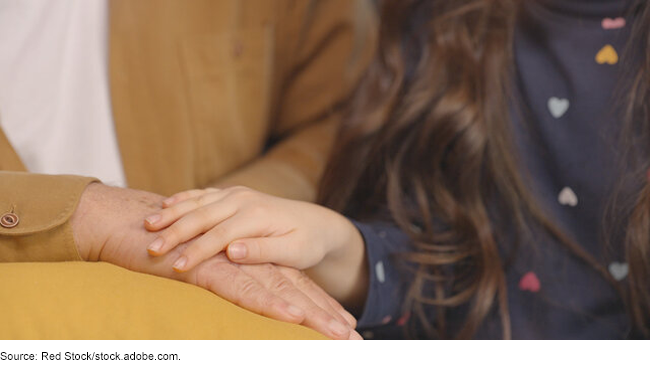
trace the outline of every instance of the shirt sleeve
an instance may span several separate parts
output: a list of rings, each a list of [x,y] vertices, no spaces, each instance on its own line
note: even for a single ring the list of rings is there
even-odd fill
[[[404,284],[408,281],[408,272],[402,268],[396,260],[395,254],[407,252],[411,249],[409,243],[409,236],[394,224],[384,222],[370,223],[364,223],[352,221],[359,231],[364,239],[370,271],[369,276],[369,287],[366,302],[361,315],[358,320],[358,327],[362,329],[386,325],[397,322],[404,316],[403,309],[403,303],[408,286]]]
[[[281,85],[273,109],[277,109],[272,120],[271,139],[275,142],[266,153],[248,164],[211,184],[218,187],[244,185],[269,194],[297,200],[315,201],[317,188],[339,125],[343,117],[345,101],[349,99],[375,53],[376,27],[375,2],[366,0],[354,1],[345,0],[319,1],[291,1],[291,10],[281,15],[280,28],[274,33],[280,36],[277,46],[282,48],[283,52],[276,51],[276,77]]]
[[[76,208],[82,194],[87,185],[97,180],[89,177],[58,175],[46,175],[18,172],[0,171],[0,262],[52,262],[81,260],[74,240],[70,219]]]

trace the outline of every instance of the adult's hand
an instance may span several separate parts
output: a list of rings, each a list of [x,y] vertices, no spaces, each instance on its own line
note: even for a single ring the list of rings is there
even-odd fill
[[[71,221],[73,232],[82,258],[88,261],[105,261],[135,271],[178,280],[200,286],[248,310],[274,319],[304,325],[335,339],[361,339],[353,329],[356,324],[354,318],[339,304],[301,272],[294,269],[272,265],[240,265],[230,262],[223,254],[215,256],[188,272],[180,274],[171,269],[173,263],[181,254],[187,244],[181,245],[167,255],[155,258],[148,255],[146,247],[156,236],[143,228],[143,219],[161,209],[163,196],[142,191],[110,187],[97,183],[89,185],[84,192],[79,205]]]

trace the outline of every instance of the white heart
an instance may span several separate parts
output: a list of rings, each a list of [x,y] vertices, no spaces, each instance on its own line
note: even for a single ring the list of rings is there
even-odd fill
[[[578,204],[578,198],[572,189],[568,187],[564,187],[566,188],[563,188],[558,197],[558,202],[563,205],[567,205],[573,207],[577,206]]]
[[[380,283],[384,283],[385,281],[385,273],[384,266],[382,261],[378,261],[375,266],[375,270],[377,278]]]
[[[551,97],[548,101],[548,107],[551,114],[556,118],[560,118],[566,113],[570,106],[570,103],[568,99],[562,99],[555,97]]]
[[[629,264],[625,263],[614,262],[609,265],[609,271],[612,276],[618,281],[622,280],[628,275],[629,271]]]

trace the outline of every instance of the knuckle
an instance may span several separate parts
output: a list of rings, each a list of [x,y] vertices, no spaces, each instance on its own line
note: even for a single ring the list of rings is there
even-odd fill
[[[311,314],[312,319],[313,318],[314,322],[319,323],[325,324],[329,322],[335,318],[332,316],[323,309],[319,307],[317,307],[312,309]]]
[[[206,207],[196,209],[193,213],[195,214],[195,217],[199,219],[199,221],[203,223],[202,225],[210,224],[208,223],[211,222],[211,215],[209,209],[206,209]]]
[[[284,293],[290,292],[294,290],[296,290],[295,289],[291,283],[287,280],[283,278],[275,281],[271,284],[271,291],[275,292]]]
[[[160,237],[162,237],[166,245],[174,242],[178,239],[179,232],[179,229],[177,225],[174,224],[167,228],[162,232],[161,231]]]
[[[258,307],[263,310],[272,306],[274,300],[272,295],[266,291],[260,288],[260,286],[254,281],[250,280],[242,284],[241,289],[240,287],[238,298],[239,302],[238,304],[250,307]]]
[[[196,202],[201,206],[205,205],[210,202],[209,201],[210,197],[209,193],[206,193],[201,195],[196,198]]]
[[[184,204],[179,204],[171,207],[166,210],[168,212],[169,216],[169,218],[174,218],[182,216],[184,213]]]
[[[292,267],[281,266],[277,266],[279,267],[276,267],[281,273],[283,275],[293,282],[296,283],[298,278],[302,272]]]
[[[189,194],[188,190],[183,192],[180,192],[172,195],[170,198],[173,198],[177,200],[185,199]]]
[[[257,283],[252,280],[246,280],[239,286],[237,299],[239,302],[243,302],[251,298],[256,294],[258,294],[259,291]]]
[[[217,225],[210,229],[209,234],[204,235],[204,240],[207,240],[207,242],[210,242],[217,239],[218,238],[224,237],[228,234],[228,229],[224,227],[224,226],[220,224],[221,225]]]
[[[202,262],[207,260],[217,255],[221,252],[221,248],[217,246],[210,241],[206,241],[201,239],[194,242],[185,250],[186,256],[190,256],[196,260],[194,261]]]
[[[174,212],[171,210],[174,208],[163,208],[159,213],[161,217],[160,221],[156,223],[156,225],[167,224],[172,223],[175,216]]]
[[[194,284],[210,291],[236,304],[238,299],[237,295],[238,293],[236,284],[240,279],[241,272],[237,270],[233,270],[233,265],[227,261],[211,259],[200,264],[190,272],[193,274]]]
[[[266,217],[267,215],[267,211],[266,207],[260,204],[256,204],[248,207],[248,214],[255,218],[256,217]]]
[[[204,195],[198,195],[200,196],[195,196],[187,201],[192,205],[192,209],[196,209],[202,206],[202,199]]]
[[[187,257],[190,262],[195,261],[200,261],[201,254],[202,250],[200,246],[195,243],[187,246],[187,248],[183,251],[183,255]]]
[[[211,246],[209,241],[198,240],[188,246],[184,253],[185,255],[194,259],[200,259],[208,257],[211,252]]]
[[[246,189],[245,187],[241,186],[237,185],[239,186],[231,186],[224,189],[223,191],[229,195],[236,194]]]
[[[182,200],[187,199],[197,194],[198,194],[199,190],[195,189],[194,189],[186,191],[182,192],[181,192],[173,196],[175,197]]]
[[[301,272],[297,277],[296,280],[296,286],[302,288],[306,288],[310,287],[313,283],[311,279],[305,274]]]
[[[211,283],[212,277],[210,274],[213,269],[214,271],[214,265],[205,264],[197,266],[195,270],[193,270],[194,278],[194,282],[197,286],[202,287],[207,289],[211,287]]]
[[[255,195],[255,191],[247,187],[243,186],[238,186],[233,188],[233,194],[234,194],[241,198],[249,198]]]

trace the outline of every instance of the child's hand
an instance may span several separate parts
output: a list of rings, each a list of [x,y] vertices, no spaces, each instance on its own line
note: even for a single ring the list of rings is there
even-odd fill
[[[360,233],[348,219],[333,211],[318,205],[275,197],[241,187],[222,189],[193,190],[177,194],[165,200],[162,211],[145,219],[146,229],[159,232],[158,238],[149,245],[148,250],[152,256],[164,255],[181,243],[188,242],[182,253],[173,266],[177,272],[188,271],[203,261],[224,250],[232,262],[245,264],[271,263],[301,269],[310,268],[308,275],[333,298],[350,308],[361,309],[367,292],[368,274],[364,243]]]
[[[161,212],[146,219],[145,226],[149,231],[160,231],[158,238],[149,245],[148,250],[151,255],[157,256],[164,255],[178,245],[202,235],[187,247],[173,267],[178,272],[188,271],[205,260],[224,250],[233,262],[244,263],[273,263],[300,269],[310,268],[330,257],[335,259],[344,254],[346,246],[358,233],[355,228],[347,219],[335,212],[314,204],[284,199],[268,195],[243,187],[224,189],[190,190],[175,195],[164,201],[164,208]]]

